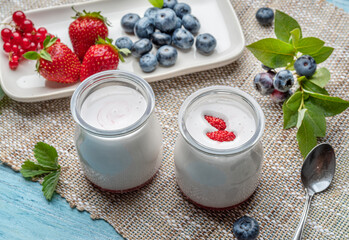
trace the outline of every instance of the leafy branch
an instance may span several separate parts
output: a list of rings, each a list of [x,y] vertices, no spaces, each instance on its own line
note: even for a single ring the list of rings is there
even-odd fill
[[[310,77],[301,76],[297,76],[298,87],[294,94],[283,104],[284,124],[284,129],[298,127],[297,136],[298,143],[301,152],[304,158],[317,143],[317,137],[324,137],[326,134],[326,121],[325,117],[330,117],[338,114],[349,108],[349,102],[336,97],[329,96],[329,94],[325,88],[330,79],[330,72],[325,67],[317,69],[314,75]],[[275,18],[275,34],[278,39],[270,38],[263,39],[246,46],[261,63],[273,69],[283,67],[291,71],[295,70],[293,66],[298,57],[304,55],[311,55],[317,64],[324,62],[332,53],[334,49],[331,47],[325,46],[325,42],[320,39],[313,37],[303,37],[301,28],[297,21],[285,13],[276,9]]]

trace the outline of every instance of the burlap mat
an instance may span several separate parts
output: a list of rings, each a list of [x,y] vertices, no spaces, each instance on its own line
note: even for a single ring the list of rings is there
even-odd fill
[[[165,80],[151,84],[156,95],[157,103],[157,114],[160,120],[164,135],[164,157],[160,171],[151,184],[136,192],[121,195],[102,192],[92,186],[84,177],[79,164],[73,140],[74,123],[71,116],[69,106],[70,98],[29,104],[19,103],[6,98],[2,101],[0,121],[0,159],[18,171],[22,162],[28,158],[33,159],[32,149],[37,141],[44,141],[55,146],[58,150],[60,164],[68,168],[62,173],[57,192],[67,200],[71,206],[91,213],[91,217],[106,219],[120,234],[129,239],[215,239],[232,238],[232,224],[238,217],[247,214],[257,219],[261,228],[260,239],[290,239],[298,223],[304,203],[304,193],[300,180],[300,168],[303,161],[298,149],[294,130],[282,130],[282,118],[281,107],[272,103],[268,97],[263,97],[253,90],[251,82],[255,74],[261,71],[260,63],[246,50],[238,61],[225,67]],[[174,143],[178,133],[177,122],[177,115],[179,108],[186,97],[200,88],[218,84],[238,87],[254,96],[263,108],[266,118],[266,127],[263,141],[265,152],[265,163],[263,169],[263,176],[256,192],[248,201],[231,211],[215,212],[198,209],[183,199],[175,181],[173,157]],[[318,36],[336,49],[333,54],[324,64],[332,72],[332,80],[328,87],[330,94],[349,100],[349,52],[349,15],[324,1],[307,0],[301,1],[296,0],[276,1],[233,0],[232,3],[239,17],[248,44],[264,37],[274,37],[272,29],[259,26],[254,17],[256,10],[263,5],[284,11],[293,16],[300,22],[305,36]],[[349,133],[348,129],[349,110],[338,116],[327,119],[328,128],[326,137],[319,141],[331,143],[336,150],[337,160],[337,171],[332,186],[324,193],[315,196],[305,230],[305,239],[349,239],[349,184]],[[0,18],[3,19],[16,9],[28,9],[73,2],[61,0],[15,1],[1,0]]]

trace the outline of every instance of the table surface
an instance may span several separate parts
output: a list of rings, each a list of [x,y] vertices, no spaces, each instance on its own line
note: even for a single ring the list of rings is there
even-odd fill
[[[113,240],[124,239],[108,223],[103,220],[92,220],[87,212],[79,212],[76,208],[72,209],[66,201],[56,193],[51,202],[46,201],[41,192],[41,184],[25,180],[20,173],[15,172],[0,163],[0,239],[9,239],[13,240],[20,239],[53,239],[57,240],[62,239],[81,239],[85,240],[92,239],[115,239]],[[349,0],[327,0],[348,12],[349,12]]]

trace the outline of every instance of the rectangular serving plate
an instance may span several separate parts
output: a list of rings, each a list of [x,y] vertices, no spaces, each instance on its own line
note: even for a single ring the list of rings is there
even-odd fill
[[[120,62],[118,69],[128,71],[138,75],[142,77],[149,82],[157,81],[181,75],[210,69],[226,65],[238,59],[242,54],[245,44],[243,33],[238,19],[234,10],[229,0],[189,0],[185,2],[192,7],[192,14],[198,18],[201,24],[201,28],[199,33],[211,33],[217,40],[217,46],[213,54],[206,56],[202,55],[196,51],[195,46],[190,50],[186,52],[179,50],[178,58],[176,64],[171,67],[158,67],[153,73],[143,73],[138,64],[138,59],[132,56],[126,57],[124,63]],[[79,3],[34,10],[26,12],[27,17],[33,21],[36,27],[44,26],[51,33],[60,37],[62,42],[66,44],[72,49],[68,33],[69,24],[73,21],[71,18],[75,14],[71,7],[74,6],[76,10],[99,11],[110,21],[112,25],[109,29],[109,38],[116,39],[122,36],[129,36],[133,41],[137,41],[137,37],[125,33],[120,25],[120,21],[123,15],[131,12],[139,14],[142,18],[146,9],[152,7],[147,0],[100,0],[84,3]],[[16,71],[10,70],[8,66],[8,55],[3,52],[0,56],[0,83],[5,93],[11,98],[17,101],[24,102],[33,102],[54,99],[71,96],[79,83],[67,85],[48,81],[39,75],[35,70],[35,62],[26,60],[22,61]],[[2,22],[10,22],[11,18],[10,16]],[[157,53],[154,47],[152,52]]]

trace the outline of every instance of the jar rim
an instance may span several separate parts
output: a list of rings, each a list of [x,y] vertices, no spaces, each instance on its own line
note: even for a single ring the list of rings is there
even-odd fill
[[[264,129],[265,125],[265,119],[264,114],[260,106],[254,98],[250,95],[236,87],[222,86],[211,86],[199,90],[190,95],[183,103],[179,111],[178,117],[178,121],[180,133],[187,143],[196,149],[202,152],[213,155],[232,155],[237,154],[243,152],[252,147],[259,141],[263,134]],[[211,94],[224,93],[233,94],[242,98],[251,108],[254,112],[256,117],[256,130],[252,137],[246,142],[238,146],[232,148],[222,149],[213,148],[206,146],[202,144],[191,136],[186,127],[184,116],[185,118],[186,109],[192,104],[203,97],[211,95]]]
[[[144,125],[154,110],[155,106],[155,96],[153,91],[151,87],[147,81],[140,77],[132,73],[126,71],[118,70],[107,70],[94,74],[90,76],[82,82],[79,85],[75,90],[72,96],[71,101],[71,111],[73,118],[78,125],[87,131],[96,135],[107,136],[120,136],[128,134],[135,131]],[[108,130],[94,127],[85,121],[81,116],[79,109],[82,105],[83,101],[80,105],[78,103],[83,93],[87,90],[91,90],[102,84],[109,82],[121,82],[128,83],[136,87],[140,87],[145,94],[145,96],[141,93],[145,98],[147,102],[147,106],[143,114],[137,121],[126,127],[120,129],[114,130]],[[122,78],[124,80],[116,79],[116,77]]]

